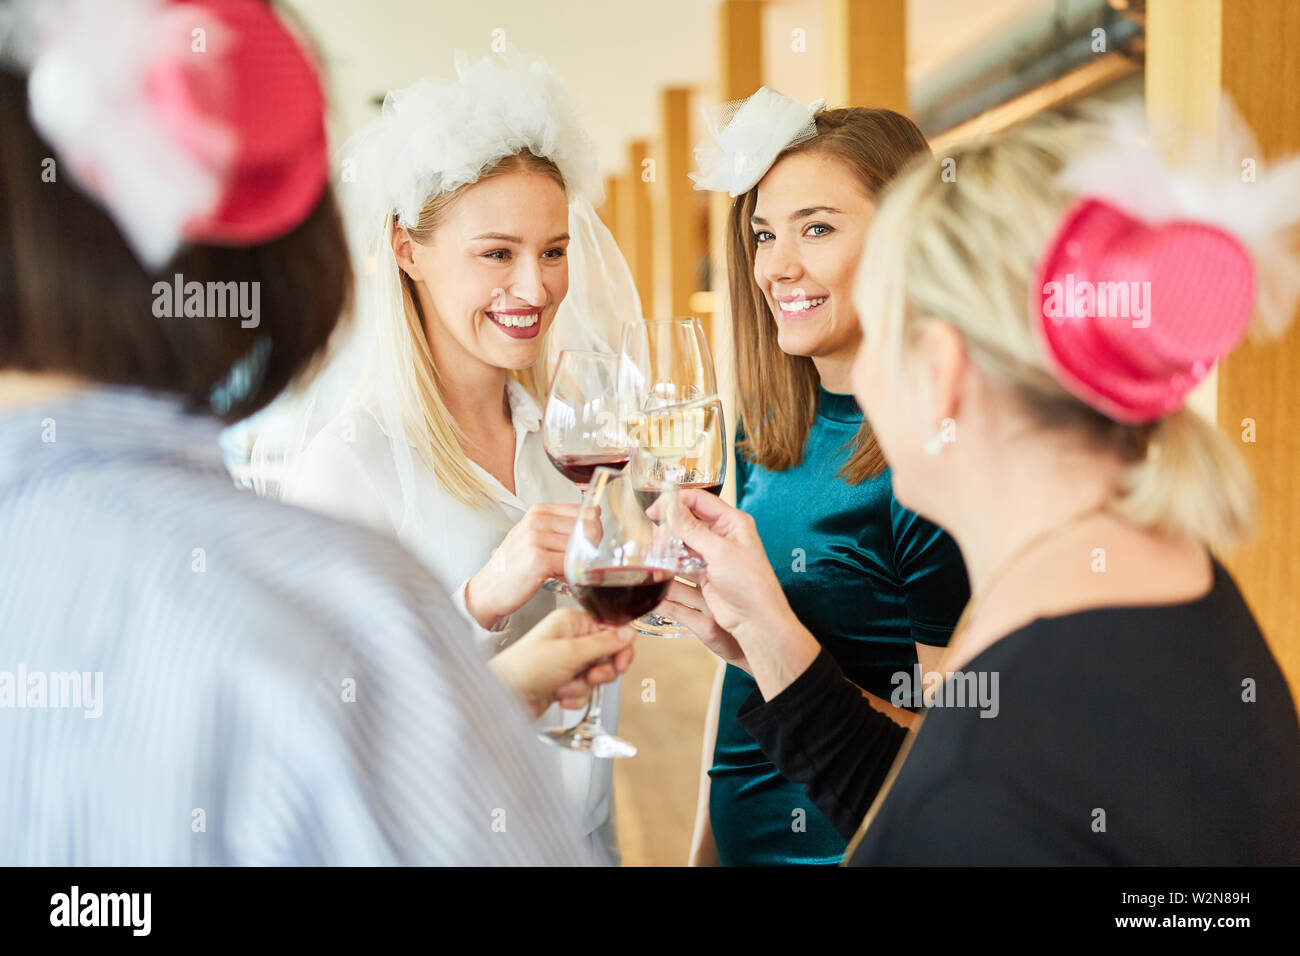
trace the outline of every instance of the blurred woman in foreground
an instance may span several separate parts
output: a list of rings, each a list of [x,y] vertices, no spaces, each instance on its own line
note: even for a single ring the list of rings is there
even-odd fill
[[[326,174],[325,104],[312,60],[266,5],[254,0],[209,0],[177,6],[140,0],[107,5],[93,1],[31,7],[50,14],[0,38],[27,77],[0,68],[0,595],[0,661],[17,672],[0,671],[0,865],[580,864],[590,860],[518,706],[489,674],[445,590],[400,546],[368,531],[235,490],[223,466],[217,439],[222,424],[256,412],[313,364],[333,330],[351,289],[345,240]],[[627,666],[631,645],[579,613],[558,611],[493,663],[534,714],[556,699],[583,699],[588,681],[608,681]],[[189,53],[196,17],[212,30],[202,57]]]

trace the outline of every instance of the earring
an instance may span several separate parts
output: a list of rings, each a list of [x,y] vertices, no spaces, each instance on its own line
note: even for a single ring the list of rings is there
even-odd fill
[[[924,443],[923,448],[926,455],[933,456],[939,455],[948,442],[945,437],[945,431],[942,425],[939,430]]]

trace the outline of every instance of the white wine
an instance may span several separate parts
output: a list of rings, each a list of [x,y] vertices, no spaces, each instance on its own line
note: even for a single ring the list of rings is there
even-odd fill
[[[686,403],[666,406],[643,411],[628,423],[628,432],[634,442],[644,448],[654,457],[666,462],[676,461],[693,452],[705,437],[721,425],[721,404],[716,394]]]

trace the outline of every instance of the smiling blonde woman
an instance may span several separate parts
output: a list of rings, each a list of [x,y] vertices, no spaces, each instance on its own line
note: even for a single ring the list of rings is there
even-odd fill
[[[510,674],[546,648],[539,642],[520,648],[514,642],[568,600],[541,587],[548,578],[563,577],[563,557],[581,500],[577,488],[552,467],[543,449],[540,427],[550,368],[560,348],[617,349],[624,321],[640,321],[640,308],[626,263],[591,207],[602,191],[592,148],[557,74],[511,49],[502,58],[458,59],[455,80],[425,80],[387,95],[382,115],[340,150],[340,184],[360,265],[359,319],[352,338],[341,343],[321,393],[341,406],[329,416],[307,403],[307,418],[326,421],[294,424],[301,450],[287,452],[279,492],[284,499],[374,528],[405,543],[451,594],[486,656],[511,648]],[[599,857],[616,861],[609,762],[547,747]],[[606,725],[617,726],[618,682],[604,692]],[[542,725],[569,723],[557,699],[538,719]]]

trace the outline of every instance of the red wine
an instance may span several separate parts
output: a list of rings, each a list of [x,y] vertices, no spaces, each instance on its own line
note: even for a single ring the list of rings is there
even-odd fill
[[[627,566],[591,570],[585,573],[583,582],[570,585],[574,595],[582,605],[602,623],[611,626],[626,624],[652,610],[661,602],[674,576],[669,569]]]
[[[635,494],[639,505],[643,510],[647,510],[654,502],[660,493],[658,489],[652,488],[635,490]],[[684,483],[678,486],[681,489],[696,489],[705,491],[716,496],[720,495],[724,483],[694,482],[692,483]]]
[[[596,454],[586,455],[569,455],[553,456],[548,450],[547,455],[553,466],[558,470],[570,481],[579,485],[589,485],[596,468],[602,466],[622,471],[630,460],[630,453],[624,453],[618,456],[605,456]]]

